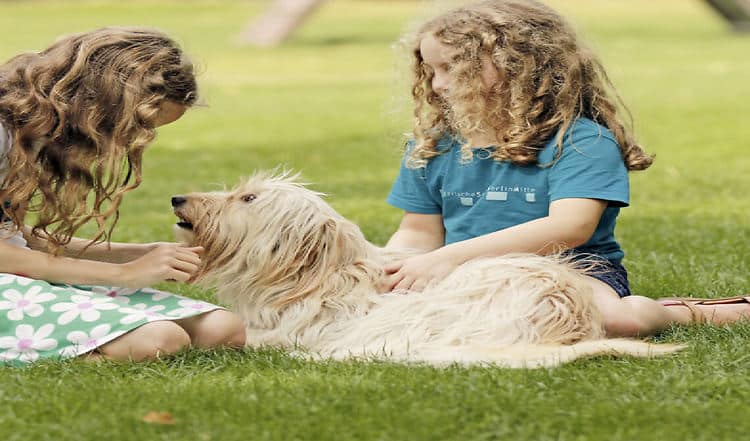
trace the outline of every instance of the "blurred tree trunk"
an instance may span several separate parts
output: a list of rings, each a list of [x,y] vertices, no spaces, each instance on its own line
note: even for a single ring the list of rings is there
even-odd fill
[[[291,35],[316,8],[326,0],[274,0],[268,9],[257,19],[252,21],[240,34],[240,42],[247,44],[268,47],[278,45]]]
[[[712,6],[721,15],[732,24],[735,30],[742,31],[750,31],[750,0],[706,0],[708,4]]]

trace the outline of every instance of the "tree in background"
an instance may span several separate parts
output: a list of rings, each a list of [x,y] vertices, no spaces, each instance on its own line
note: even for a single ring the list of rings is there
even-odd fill
[[[708,4],[714,8],[721,15],[732,24],[735,30],[747,32],[750,31],[750,0],[706,0]]]
[[[274,0],[268,9],[257,19],[251,22],[240,34],[240,42],[252,45],[266,47],[276,46],[289,37],[316,8],[326,0]]]

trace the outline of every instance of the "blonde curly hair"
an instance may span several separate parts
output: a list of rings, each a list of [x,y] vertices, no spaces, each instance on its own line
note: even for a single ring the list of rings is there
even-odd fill
[[[413,59],[414,144],[407,158],[407,166],[415,168],[424,166],[429,159],[441,154],[436,147],[440,139],[447,134],[460,135],[466,141],[462,147],[462,158],[471,158],[472,137],[478,128],[488,131],[499,141],[492,155],[496,161],[510,161],[518,165],[537,164],[538,154],[552,137],[556,137],[556,159],[560,155],[566,131],[577,118],[585,117],[605,126],[612,132],[619,144],[624,162],[629,170],[642,170],[650,166],[653,160],[636,141],[632,132],[632,122],[624,123],[622,116],[629,113],[597,57],[579,42],[571,26],[554,10],[534,0],[489,0],[452,10],[430,20],[407,40]],[[455,49],[449,67],[452,81],[449,93],[451,106],[432,89],[433,70],[423,60],[419,45],[425,36],[432,36],[440,43]],[[481,82],[482,58],[490,59],[500,75],[498,82],[487,88]]]
[[[134,28],[103,28],[91,32],[72,35],[60,39],[50,47],[38,53],[26,53],[16,56],[0,67],[0,123],[10,132],[12,143],[8,157],[9,172],[0,188],[0,201],[6,201],[5,213],[20,227],[27,211],[37,214],[32,234],[47,237],[50,251],[57,253],[81,226],[94,219],[99,229],[90,243],[109,239],[118,216],[118,209],[123,195],[141,184],[142,156],[145,147],[154,139],[159,110],[166,101],[190,107],[197,100],[197,88],[192,66],[176,43],[161,32]]]

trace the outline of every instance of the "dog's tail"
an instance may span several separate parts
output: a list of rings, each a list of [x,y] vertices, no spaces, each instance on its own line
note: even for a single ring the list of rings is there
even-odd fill
[[[648,343],[640,340],[624,339],[598,339],[566,345],[518,344],[498,348],[476,347],[457,348],[453,351],[426,351],[420,354],[418,358],[425,362],[438,365],[457,363],[466,365],[489,364],[513,368],[533,368],[554,367],[581,358],[601,356],[614,356],[619,357],[626,356],[644,358],[662,356],[676,352],[687,346],[676,344],[658,344]]]

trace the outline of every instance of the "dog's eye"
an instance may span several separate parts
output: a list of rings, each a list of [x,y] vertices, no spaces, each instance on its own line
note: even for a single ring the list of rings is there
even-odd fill
[[[256,195],[251,193],[252,194],[246,194],[241,197],[241,199],[242,201],[247,203],[251,202],[257,198],[257,196]]]

